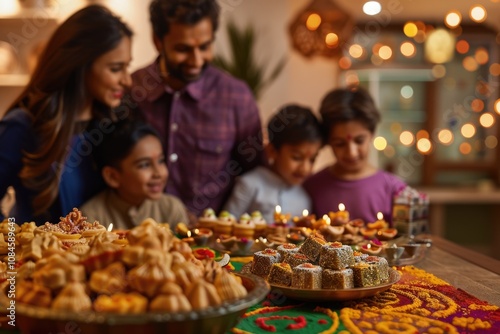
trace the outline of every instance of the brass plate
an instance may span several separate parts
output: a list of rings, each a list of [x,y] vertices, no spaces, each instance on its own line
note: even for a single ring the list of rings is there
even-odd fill
[[[343,301],[359,299],[373,296],[380,292],[387,290],[401,279],[401,274],[392,268],[389,268],[389,280],[385,283],[370,287],[347,289],[299,289],[281,285],[271,284],[271,293],[276,297],[280,295],[293,299],[305,301]],[[247,263],[242,270],[242,273],[249,272],[252,263]]]

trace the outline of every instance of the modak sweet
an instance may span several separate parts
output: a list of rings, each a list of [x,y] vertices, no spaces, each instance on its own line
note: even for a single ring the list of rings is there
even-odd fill
[[[191,305],[193,310],[198,310],[206,308],[210,306],[215,306],[220,305],[222,301],[214,285],[209,283],[202,279],[201,279],[194,282],[186,291],[186,296],[189,301]]]
[[[103,269],[92,272],[89,283],[89,287],[94,291],[100,294],[112,295],[116,293],[123,292],[127,286],[126,274],[126,270],[124,265],[120,262],[115,262]]]
[[[86,293],[84,284],[80,282],[69,282],[62,290],[57,296],[54,300],[52,304],[52,308],[58,310],[62,310],[74,312],[79,312],[90,311],[92,308],[92,302],[90,298]]]
[[[149,308],[151,311],[174,312],[184,312],[191,311],[191,305],[187,298],[184,294],[180,286],[173,282],[167,282],[159,289],[159,295],[154,298],[150,304]]]
[[[246,289],[237,281],[235,276],[224,269],[217,274],[213,283],[219,296],[220,296],[222,302],[227,301],[232,301],[241,298],[246,297],[247,293]]]

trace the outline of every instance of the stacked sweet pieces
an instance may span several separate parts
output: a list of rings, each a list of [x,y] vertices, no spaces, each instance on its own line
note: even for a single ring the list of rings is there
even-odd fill
[[[41,253],[41,257],[28,255],[21,261],[25,263],[18,269],[16,298],[19,303],[72,312],[92,311],[124,314],[151,311],[176,312],[198,310],[243,298],[248,293],[239,278],[221,267],[211,259],[197,260],[188,244],[174,237],[168,226],[159,224],[148,218],[139,226],[129,231],[126,235],[129,244],[125,247],[114,242],[120,237],[114,233],[103,231],[90,239],[86,249],[73,248],[63,249],[62,242],[50,232],[41,233],[34,238],[33,253]]]
[[[210,208],[206,208],[198,219],[197,227],[209,228],[213,230],[214,233],[217,237],[221,235],[233,235],[238,238],[245,238],[249,239],[261,237],[266,235],[265,230],[266,232],[267,223],[259,211],[254,211],[251,215],[247,213],[242,214],[239,218],[235,217],[232,213],[224,210],[220,212],[218,216],[216,215],[214,210]]]
[[[359,253],[354,253],[351,247],[338,242],[329,243],[317,236],[312,235],[295,251],[288,251],[294,248],[290,246],[278,248],[278,250],[268,249],[255,253],[250,271],[255,274],[266,278],[269,283],[303,289],[347,289],[361,287],[368,287],[377,285],[389,281],[389,267],[385,259],[375,256],[366,256]]]

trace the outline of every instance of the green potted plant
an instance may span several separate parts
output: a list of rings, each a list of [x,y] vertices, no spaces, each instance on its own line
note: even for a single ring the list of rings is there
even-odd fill
[[[256,36],[255,30],[250,24],[246,28],[240,29],[231,20],[227,25],[226,29],[229,39],[230,55],[230,60],[219,55],[215,56],[213,61],[214,65],[226,71],[232,75],[246,82],[252,91],[256,99],[258,99],[263,88],[264,88],[277,78],[283,69],[286,63],[285,58],[280,59],[268,76],[265,75],[267,66],[263,64],[258,64],[254,55],[254,48]]]

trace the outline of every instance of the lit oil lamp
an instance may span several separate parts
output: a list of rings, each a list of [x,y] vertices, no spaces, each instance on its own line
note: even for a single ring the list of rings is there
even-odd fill
[[[342,203],[338,204],[339,211],[335,212],[330,212],[329,215],[331,220],[331,224],[334,225],[340,225],[347,224],[349,221],[349,213],[346,209],[345,205]]]
[[[275,225],[277,225],[286,226],[288,221],[290,218],[290,214],[282,214],[282,210],[280,205],[276,205],[275,210],[274,217],[274,221]]]

